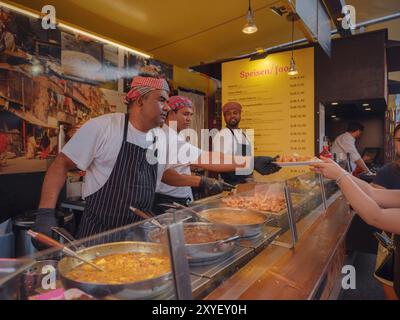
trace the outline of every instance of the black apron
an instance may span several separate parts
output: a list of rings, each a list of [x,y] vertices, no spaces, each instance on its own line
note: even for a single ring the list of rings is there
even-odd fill
[[[252,177],[252,174],[248,175],[238,175],[237,176],[235,172],[224,172],[226,173],[221,173],[221,176],[224,181],[230,184],[235,185],[239,184],[244,183],[248,180],[247,179]],[[237,146],[235,156],[251,156],[251,147],[250,143],[248,144],[241,144],[238,140],[234,133],[234,131],[230,128],[228,128],[231,132],[234,138],[235,142]],[[242,131],[243,136],[244,136],[246,140],[247,138],[244,132]],[[233,147],[232,145],[233,149],[234,151],[234,145]]]
[[[82,238],[86,237],[130,224],[141,220],[142,219],[130,211],[129,207],[131,206],[146,212],[150,211],[152,206],[157,180],[157,164],[149,164],[146,158],[146,154],[147,150],[126,141],[128,128],[129,118],[128,113],[125,118],[123,141],[116,162],[110,176],[104,186],[94,193],[86,198],[86,203],[85,208],[79,228],[77,237]]]

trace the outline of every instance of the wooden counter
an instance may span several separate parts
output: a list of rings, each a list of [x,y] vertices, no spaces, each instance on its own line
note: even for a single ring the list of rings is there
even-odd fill
[[[350,210],[346,200],[340,195],[328,208],[326,212],[319,215],[313,224],[301,236],[294,249],[289,249],[275,245],[271,245],[265,249],[257,256],[205,298],[209,300],[226,299],[230,300],[245,299],[277,300],[282,299],[327,299],[331,293],[335,283],[340,275],[345,256],[345,236],[354,215]]]

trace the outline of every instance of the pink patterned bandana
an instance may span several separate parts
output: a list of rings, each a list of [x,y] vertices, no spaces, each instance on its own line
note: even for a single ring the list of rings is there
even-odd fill
[[[164,90],[169,92],[169,87],[167,81],[163,79],[148,77],[137,76],[133,78],[131,85],[131,90],[126,94],[125,101],[127,104],[148,93],[155,90]]]
[[[182,96],[173,96],[169,98],[168,104],[171,109],[172,110],[177,111],[186,107],[193,108],[193,104],[191,100],[189,98]]]

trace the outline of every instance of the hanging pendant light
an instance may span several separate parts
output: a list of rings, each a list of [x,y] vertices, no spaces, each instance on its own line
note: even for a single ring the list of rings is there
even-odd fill
[[[254,17],[253,12],[251,8],[251,5],[250,0],[249,0],[249,4],[246,20],[247,21],[242,30],[243,33],[248,34],[252,34],[258,31],[258,29],[254,21]]]
[[[296,20],[295,14],[292,14],[290,18],[292,21],[292,48],[291,57],[290,66],[289,70],[288,75],[293,76],[297,75],[298,73],[297,67],[294,58],[294,26],[295,18]]]
[[[297,67],[295,61],[293,57],[291,59],[290,66],[289,70],[288,75],[293,76],[297,75],[298,73]]]

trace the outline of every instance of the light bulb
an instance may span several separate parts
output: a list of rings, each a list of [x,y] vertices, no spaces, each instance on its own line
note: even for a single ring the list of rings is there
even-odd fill
[[[253,15],[251,11],[249,10],[247,14],[246,21],[247,19],[247,21],[242,30],[242,32],[246,34],[250,34],[254,33],[258,31],[258,29],[254,21]]]
[[[288,75],[293,76],[297,75],[298,74],[298,70],[297,69],[296,64],[293,58],[292,57],[290,64],[290,68],[288,74]]]

